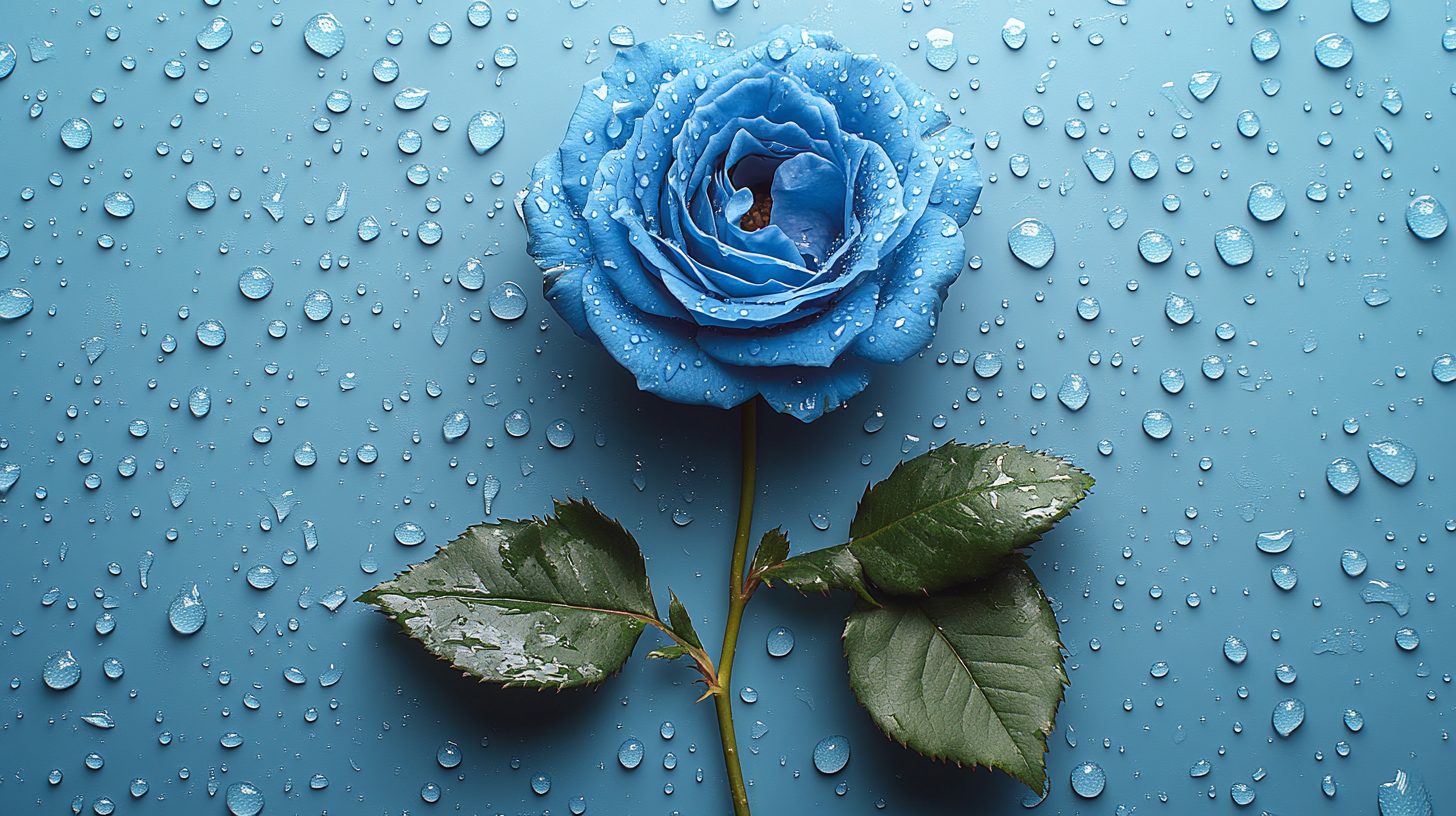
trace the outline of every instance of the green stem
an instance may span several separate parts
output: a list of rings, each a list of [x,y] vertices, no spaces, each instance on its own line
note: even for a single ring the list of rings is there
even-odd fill
[[[733,663],[743,614],[748,598],[744,585],[744,575],[751,529],[755,491],[756,459],[756,398],[743,405],[741,443],[742,452],[740,505],[729,578],[729,612],[718,668],[715,702],[723,751],[735,816],[751,816],[741,769],[732,712],[731,688]]]

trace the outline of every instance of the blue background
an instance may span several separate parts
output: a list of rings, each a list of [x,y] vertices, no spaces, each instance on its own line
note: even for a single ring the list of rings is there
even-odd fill
[[[479,686],[433,660],[367,607],[295,604],[341,585],[351,598],[484,517],[476,474],[503,480],[494,512],[512,518],[547,512],[551,496],[585,495],[622,520],[642,543],[662,608],[669,585],[687,602],[706,641],[717,641],[737,488],[737,414],[671,405],[644,394],[602,351],[580,342],[542,300],[511,201],[537,158],[558,143],[582,83],[608,64],[610,27],[626,23],[639,39],[729,29],[742,47],[786,21],[832,30],[848,46],[896,61],[977,134],[1000,131],[999,149],[976,148],[990,182],[965,234],[975,261],[952,289],[933,349],[877,378],[849,407],[811,425],[765,414],[755,532],[783,523],[799,551],[842,542],[862,488],[932,442],[1000,440],[1056,451],[1097,476],[1095,494],[1036,549],[1032,562],[1059,610],[1072,684],[1050,743],[1048,813],[1235,812],[1227,789],[1264,768],[1253,808],[1282,813],[1375,813],[1375,789],[1399,768],[1424,772],[1438,806],[1456,801],[1449,742],[1451,559],[1456,392],[1431,378],[1432,359],[1456,347],[1442,240],[1419,242],[1403,225],[1410,194],[1449,195],[1451,74],[1442,3],[1400,4],[1383,24],[1363,25],[1344,3],[1295,0],[1275,14],[1218,2],[929,2],[743,2],[721,14],[707,0],[524,2],[514,23],[498,1],[488,28],[468,25],[465,0],[308,4],[103,1],[95,19],[83,3],[6,3],[0,29],[21,58],[0,89],[1,285],[28,288],[36,311],[0,326],[0,461],[21,464],[23,477],[0,503],[0,672],[20,685],[0,687],[0,812],[62,813],[75,795],[116,799],[119,813],[225,812],[206,781],[258,783],[272,813],[562,813],[580,795],[591,813],[726,813],[716,725],[684,667],[644,661],[650,634],[620,675],[596,690],[546,694]],[[735,681],[759,689],[759,702],[735,707],[757,812],[1017,813],[1026,790],[1001,774],[936,765],[882,738],[849,693],[838,639],[848,598],[802,598],[780,589],[753,599]],[[1038,272],[1009,256],[1006,229],[1033,215],[1055,230],[1058,254]],[[1421,457],[1416,480],[1399,488],[1371,471],[1366,443],[1399,437]],[[210,620],[195,637],[174,635],[164,613],[178,587],[199,583]],[[342,20],[349,44],[329,61],[303,47],[303,22],[326,9]],[[1214,254],[1213,231],[1231,223],[1251,229],[1259,246],[1252,264],[1230,269]],[[1092,401],[1077,414],[1029,392],[1075,371],[1089,378]],[[482,157],[468,147],[464,123],[483,108],[506,115],[506,140]],[[1249,185],[1263,179],[1285,190],[1286,215],[1260,225],[1244,209]],[[1359,600],[1366,578],[1395,579],[1413,593],[1409,617]],[[78,655],[85,676],[65,693],[40,682],[44,656],[64,648]],[[531,306],[515,323],[491,317],[486,295],[505,279],[523,284]],[[834,778],[812,769],[812,746],[831,733],[850,738],[852,761]],[[1343,71],[1317,66],[1312,43],[1330,31],[1351,36],[1357,56]],[[1307,722],[1287,740],[1273,734],[1269,712],[1286,695],[1308,703]],[[1082,801],[1067,786],[1072,767],[1090,759],[1108,772],[1106,792]],[[1338,455],[1360,462],[1363,484],[1347,498],[1325,485],[1324,467]],[[951,29],[961,58],[944,74],[925,63],[925,33]],[[1168,264],[1153,267],[1137,256],[1137,235],[1152,227],[1180,242]],[[1003,350],[1006,368],[990,381],[938,356]],[[263,302],[244,300],[236,276],[252,264],[271,270],[277,286]],[[1358,630],[1364,651],[1316,655],[1310,645],[1335,626]],[[355,104],[323,135],[312,128],[330,89],[349,89]],[[1114,151],[1121,166],[1108,184],[1094,182],[1080,160],[1096,144]],[[193,37],[217,13],[232,20],[233,42],[206,54]],[[487,288],[470,293],[448,279],[467,256],[485,259]],[[1280,31],[1283,53],[1262,65],[1249,54],[1249,37],[1265,26]],[[270,495],[291,488],[302,501],[285,522],[261,531]],[[85,115],[97,132],[87,150],[64,149],[59,125]],[[279,172],[290,178],[280,223],[264,214],[258,198]],[[1158,89],[1169,80],[1195,115],[1183,140],[1169,135],[1180,119]],[[1177,328],[1162,315],[1170,291],[1195,299],[1196,321]],[[1298,540],[1282,557],[1256,551],[1255,534],[1288,528]],[[1125,164],[1138,147],[1158,153],[1163,171],[1140,183]],[[316,287],[333,294],[333,317],[306,321],[301,297]],[[1209,101],[1193,102],[1185,84],[1198,69],[1224,73]],[[762,638],[780,624],[798,635],[790,657],[769,658]],[[213,210],[190,210],[182,194],[199,178],[220,190]],[[648,745],[642,768],[625,772],[614,751],[631,734]],[[1156,442],[1139,429],[1144,412],[1170,411],[1175,432]],[[468,436],[446,444],[439,423],[458,407],[474,420]],[[405,84],[430,89],[427,106],[400,113],[390,99]],[[100,209],[112,189],[131,193],[137,213],[119,221]],[[1360,581],[1339,571],[1344,547],[1366,551],[1372,565]],[[260,593],[242,579],[256,562],[281,571],[279,585]],[[116,632],[97,636],[98,594],[118,598]],[[1027,46],[1008,50],[998,32],[1010,15],[1027,21]],[[226,345],[204,349],[194,331],[208,317],[227,325]],[[543,431],[557,417],[576,426],[570,448],[551,449]],[[322,217],[341,181],[351,188],[348,215],[331,225]],[[427,529],[424,547],[402,548],[391,533],[404,520]],[[501,421],[515,407],[531,413],[531,435],[508,438]],[[395,84],[376,83],[368,68],[382,54],[403,65]],[[1299,586],[1283,593],[1267,577],[1276,562],[1299,568]],[[198,384],[212,391],[211,415],[192,418],[185,397]],[[424,133],[424,150],[408,158],[393,143],[406,126]],[[444,304],[453,305],[453,331],[440,348],[429,333]],[[1236,667],[1220,653],[1228,634],[1248,641],[1250,658]],[[25,45],[33,34],[55,43],[55,58],[32,64]],[[1201,377],[1198,361],[1215,352],[1230,362],[1221,381]],[[1175,397],[1157,383],[1163,368],[1181,367],[1189,384]],[[1264,130],[1247,140],[1233,126],[1243,108],[1258,112]],[[460,744],[465,762],[448,772],[434,758],[444,741]],[[443,224],[446,237],[430,248],[413,235],[426,217]],[[386,226],[379,240],[361,243],[354,224],[369,213]],[[416,160],[445,175],[417,188],[403,174]],[[309,440],[321,454],[314,468],[295,467],[290,451]],[[337,456],[368,442],[382,451],[372,467]],[[507,42],[520,52],[520,65],[501,72],[490,54]],[[448,47],[432,46],[425,29],[439,19],[455,29]],[[1399,625],[1419,631],[1420,648],[1402,653],[1392,639]],[[1074,307],[1085,294],[1100,299],[1101,316],[1083,322]],[[109,348],[91,365],[78,344],[95,335]],[[103,708],[118,722],[107,732],[79,720]],[[1397,117],[1379,108],[1388,85],[1405,98]],[[193,491],[176,510],[166,492],[179,476]],[[184,53],[185,78],[165,79],[161,63]],[[1393,295],[1377,309],[1362,302],[1373,281]],[[137,562],[155,552],[148,590],[139,588]],[[345,670],[331,689],[313,681],[331,663]],[[1341,724],[1347,706],[1366,715],[1358,735]],[[1072,115],[1091,127],[1080,142],[1062,132]],[[1332,191],[1321,205],[1302,194],[1317,179]],[[39,603],[52,585],[79,608]],[[105,656],[125,662],[122,680],[103,677]],[[1300,671],[1290,688],[1273,677],[1281,661]],[[1030,155],[1025,179],[1007,170],[1013,153]],[[1371,132],[1388,127],[1397,147],[1387,156]],[[303,521],[317,525],[319,548],[304,551]],[[115,464],[130,453],[142,470],[124,480]],[[1022,123],[1028,104],[1046,108],[1042,127]],[[537,771],[554,779],[544,798],[528,787]],[[861,428],[876,408],[888,421],[876,435]],[[426,782],[444,787],[438,805],[420,800]],[[135,776],[151,783],[140,801],[126,794]],[[1105,217],[1119,205],[1131,215],[1119,231]],[[1203,757],[1214,772],[1191,780],[1187,768]],[[289,322],[284,340],[266,335],[272,318]],[[151,423],[145,439],[127,435],[132,418]],[[244,734],[243,748],[219,747],[225,731]],[[310,676],[302,687],[283,681],[290,665]],[[441,112],[455,122],[443,135],[427,126]],[[1223,320],[1239,329],[1229,343],[1213,336]],[[1180,152],[1197,162],[1187,176],[1172,167]],[[266,423],[274,440],[259,446],[249,432]],[[1333,800],[1319,793],[1326,773],[1340,784]],[[92,749],[107,760],[99,772],[81,764]],[[269,626],[256,636],[247,623],[261,609]],[[1084,89],[1097,99],[1086,114],[1073,101]],[[26,113],[44,88],[43,114]]]

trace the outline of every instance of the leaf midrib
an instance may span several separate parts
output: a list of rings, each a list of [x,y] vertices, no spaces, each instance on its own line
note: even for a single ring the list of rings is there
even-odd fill
[[[976,676],[970,665],[955,646],[935,622],[918,603],[913,605],[916,611],[932,629],[936,636],[942,640],[975,685],[976,692],[986,699],[987,708],[991,711],[1007,739],[1013,746],[1025,765],[1026,773],[1035,770],[1035,764],[1025,754],[999,712],[982,690],[986,688]],[[1019,666],[1023,668],[1031,668],[1023,664],[1005,664]]]
[[[576,605],[562,602],[546,601],[497,595],[485,596],[461,593],[413,592],[400,590],[391,592],[381,590],[380,595],[391,594],[413,599],[451,599],[463,602],[467,601],[494,605],[495,601],[513,602],[523,604],[534,604],[586,612],[595,612],[620,616],[635,619],[649,625],[659,625],[659,621],[642,613]]]
[[[985,487],[966,491],[926,505],[920,506],[901,515],[865,534],[852,539],[851,544],[867,540],[883,533],[894,526],[902,524],[908,519],[914,516],[926,513],[946,505],[968,497],[984,495],[995,490],[995,487]],[[1045,480],[1029,483],[1037,485],[1046,484]],[[1015,481],[1009,484],[1024,484],[1021,482]]]

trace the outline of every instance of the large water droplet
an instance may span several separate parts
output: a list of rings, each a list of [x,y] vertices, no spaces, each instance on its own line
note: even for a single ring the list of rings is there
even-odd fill
[[[1027,218],[1013,226],[1007,233],[1009,247],[1014,256],[1033,268],[1040,269],[1050,261],[1055,251],[1055,240],[1051,230],[1045,223],[1035,218]]]
[[[1057,395],[1059,400],[1072,411],[1076,411],[1082,408],[1088,401],[1090,394],[1089,386],[1086,379],[1082,375],[1074,373],[1067,373],[1064,378]]]
[[[264,798],[260,790],[250,782],[239,782],[229,785],[226,791],[225,798],[226,805],[232,816],[255,816],[262,811],[264,804]]]
[[[1368,452],[1369,461],[1376,471],[1398,485],[1407,485],[1415,475],[1417,463],[1416,456],[1413,450],[1401,442],[1387,439],[1369,445]]]
[[[1259,221],[1266,222],[1279,218],[1284,212],[1286,205],[1286,200],[1283,191],[1271,183],[1262,181],[1251,186],[1248,197],[1247,206],[1250,213]]]
[[[1194,304],[1190,298],[1171,292],[1165,301],[1165,314],[1169,320],[1178,325],[1187,324],[1194,316]]]
[[[400,110],[406,111],[420,108],[428,101],[429,91],[425,89],[411,86],[403,89],[394,96],[394,105]]]
[[[783,657],[788,655],[795,646],[795,637],[793,631],[787,627],[780,626],[773,629],[768,633],[766,640],[766,648],[769,654],[774,657]]]
[[[1354,46],[1347,36],[1336,33],[1332,33],[1320,37],[1316,42],[1314,48],[1315,57],[1320,64],[1329,68],[1342,68],[1352,60],[1354,55]]]
[[[645,751],[644,745],[634,737],[630,737],[618,747],[617,756],[620,764],[627,769],[636,769],[642,761]]]
[[[304,26],[304,39],[310,49],[321,56],[329,58],[340,52],[345,47],[345,32],[339,20],[330,13],[321,13],[310,19]]]
[[[1434,809],[1431,797],[1423,781],[1418,774],[1397,769],[1394,780],[1382,784],[1378,790],[1378,804],[1380,816],[1433,816]]]
[[[1273,726],[1278,734],[1282,737],[1288,737],[1305,721],[1306,707],[1302,701],[1296,698],[1288,698],[1276,704],[1271,717]]]
[[[207,611],[201,597],[199,588],[195,583],[182,586],[168,608],[168,620],[174,630],[180,634],[189,635],[198,631],[205,624]]]
[[[394,539],[403,546],[416,546],[426,541],[426,533],[423,527],[414,521],[405,521],[397,525],[394,531]]]
[[[204,418],[210,411],[212,402],[210,393],[205,386],[196,386],[189,392],[188,401],[189,410],[195,418]]]
[[[15,287],[0,289],[0,319],[16,319],[24,316],[32,311],[34,303],[33,297],[26,289]]]
[[[816,769],[825,774],[833,774],[843,770],[850,758],[850,744],[848,738],[841,735],[835,735],[824,738],[816,745],[813,751],[813,761]]]
[[[1391,9],[1391,0],[1351,0],[1351,9],[1353,14],[1363,22],[1371,24],[1378,23],[1386,19]]]
[[[1443,205],[1433,196],[1425,195],[1413,199],[1406,209],[1406,224],[1417,237],[1424,239],[1433,239],[1443,234],[1449,223],[1447,212]]]
[[[954,33],[942,28],[935,28],[926,33],[926,38],[928,46],[926,54],[927,63],[938,70],[947,71],[954,66],[958,59],[958,51],[954,43]]]
[[[227,44],[233,34],[232,26],[225,17],[216,17],[201,30],[196,36],[196,40],[199,46],[206,50],[216,50]]]
[[[1005,44],[1013,50],[1020,49],[1025,43],[1027,38],[1026,25],[1023,21],[1013,17],[1008,19],[1001,29],[1001,36]]]
[[[497,286],[491,293],[488,302],[491,313],[496,317],[503,320],[516,320],[526,313],[528,301],[524,290],[517,284],[511,281],[506,281]]]
[[[1254,34],[1250,41],[1251,52],[1259,62],[1263,62],[1274,58],[1279,53],[1281,42],[1279,35],[1274,29],[1262,29]]]
[[[1188,84],[1188,89],[1191,95],[1199,101],[1205,101],[1215,90],[1222,76],[1221,72],[1213,71],[1202,71],[1192,74]]]
[[[1271,554],[1277,554],[1282,553],[1289,549],[1295,541],[1295,534],[1293,530],[1283,530],[1259,533],[1256,537],[1256,546],[1260,551]]]
[[[248,267],[239,275],[239,289],[244,296],[251,300],[259,300],[269,295],[273,288],[273,279],[270,273],[261,267]]]
[[[447,413],[442,424],[442,432],[446,441],[452,441],[463,437],[470,428],[470,418],[464,410],[457,410]]]
[[[1139,237],[1137,247],[1141,256],[1150,263],[1159,264],[1168,260],[1173,252],[1173,240],[1165,233],[1155,230],[1148,230]]]
[[[1386,581],[1376,579],[1372,579],[1361,589],[1361,598],[1366,603],[1384,603],[1390,606],[1401,618],[1410,612],[1410,593],[1401,585]]]
[[[79,662],[70,651],[61,651],[49,655],[43,664],[42,671],[42,677],[45,684],[50,688],[56,690],[63,690],[69,688],[77,683],[81,676],[81,668]]]
[[[86,119],[78,117],[63,122],[60,132],[61,140],[66,147],[79,150],[88,146],[92,139],[92,127]]]
[[[1087,150],[1083,155],[1084,164],[1097,181],[1102,182],[1108,181],[1114,173],[1116,166],[1115,158],[1111,151],[1099,147],[1095,147]]]
[[[1087,761],[1079,764],[1072,769],[1070,780],[1072,789],[1079,796],[1085,798],[1093,798],[1098,796],[1103,792],[1106,782],[1106,775],[1101,766],[1094,762]]]
[[[1231,266],[1238,266],[1249,262],[1253,258],[1255,247],[1252,235],[1246,229],[1234,225],[1230,225],[1216,232],[1214,237],[1216,250],[1224,262]]]
[[[1348,458],[1341,457],[1332,461],[1326,470],[1327,481],[1333,489],[1344,495],[1349,495],[1358,487],[1360,476],[1358,466]]]

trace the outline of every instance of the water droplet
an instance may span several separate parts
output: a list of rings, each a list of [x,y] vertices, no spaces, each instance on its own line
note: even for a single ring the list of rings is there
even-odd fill
[[[1057,396],[1062,403],[1071,410],[1076,411],[1083,407],[1088,401],[1090,394],[1089,386],[1086,380],[1082,375],[1074,373],[1068,373],[1064,377]]]
[[[554,421],[547,425],[546,436],[549,444],[553,447],[559,449],[568,447],[574,440],[574,429],[566,419],[562,418]]]
[[[1114,173],[1116,166],[1115,158],[1111,151],[1099,147],[1095,147],[1086,151],[1083,155],[1084,164],[1096,180],[1100,182],[1107,182]]]
[[[1369,445],[1368,450],[1369,461],[1376,471],[1398,485],[1407,485],[1415,475],[1417,462],[1414,451],[1399,441],[1386,439]]]
[[[1410,593],[1400,585],[1382,580],[1372,579],[1361,589],[1361,598],[1366,603],[1384,603],[1390,606],[1401,618],[1410,612]]]
[[[207,319],[200,322],[196,331],[197,340],[205,347],[214,348],[222,345],[226,339],[226,332],[222,323],[215,319]]]
[[[1027,38],[1026,25],[1023,21],[1013,17],[1008,19],[1001,29],[1001,36],[1004,43],[1013,50],[1020,49],[1025,43]]]
[[[954,33],[942,28],[935,28],[926,33],[927,47],[926,62],[939,71],[949,71],[958,60],[958,51],[954,43]]]
[[[642,762],[645,751],[644,745],[634,737],[630,737],[618,747],[617,756],[620,764],[625,768],[630,770],[638,767]]]
[[[204,418],[210,411],[212,400],[208,389],[203,386],[196,386],[189,392],[188,403],[190,413],[197,418]]]
[[[1153,152],[1146,150],[1139,150],[1133,152],[1129,159],[1129,167],[1134,176],[1141,180],[1150,180],[1156,176],[1160,167],[1159,160]]]
[[[775,628],[768,633],[766,640],[766,648],[769,654],[774,657],[784,657],[791,652],[795,644],[794,632],[789,628],[780,626]]]
[[[345,32],[339,20],[331,13],[321,13],[310,19],[304,26],[304,39],[310,49],[321,56],[329,58],[340,52],[345,47]]]
[[[1431,816],[1434,812],[1432,799],[1423,781],[1418,774],[1397,769],[1394,780],[1381,784],[1378,790],[1378,804],[1380,816]]]
[[[505,69],[511,68],[517,64],[519,59],[517,51],[513,46],[507,45],[500,45],[493,54],[493,61],[499,67]]]
[[[398,524],[394,531],[394,538],[400,544],[406,546],[416,546],[426,541],[426,532],[422,526],[412,521],[406,521]]]
[[[1173,253],[1173,241],[1169,236],[1162,232],[1155,230],[1148,230],[1139,237],[1137,246],[1140,254],[1148,263],[1159,264],[1167,261]]]
[[[266,590],[276,584],[278,577],[277,573],[271,566],[264,564],[257,564],[250,568],[246,575],[247,583],[255,589]]]
[[[1229,266],[1237,266],[1247,263],[1252,259],[1255,247],[1253,237],[1248,231],[1241,227],[1230,225],[1216,232],[1214,237],[1215,247],[1222,260]]]
[[[404,111],[415,110],[421,107],[428,101],[429,91],[425,89],[411,86],[403,89],[394,96],[394,107]]]
[[[228,786],[225,796],[226,805],[232,816],[255,816],[262,811],[264,804],[264,798],[260,790],[250,782],[238,782]]]
[[[427,31],[427,36],[431,43],[441,46],[448,44],[452,37],[452,31],[449,25],[444,22],[436,22],[429,27]]]
[[[1296,570],[1293,566],[1285,564],[1280,564],[1271,569],[1271,578],[1278,588],[1285,591],[1292,590],[1296,584],[1298,579],[1298,575]]]
[[[1296,698],[1288,698],[1276,704],[1271,718],[1274,729],[1282,737],[1288,737],[1304,722],[1306,711],[1305,703]]]
[[[329,317],[332,311],[333,302],[329,293],[320,289],[316,289],[309,292],[304,298],[303,309],[306,317],[313,321],[321,321]]]
[[[50,688],[56,690],[63,690],[69,688],[77,683],[81,676],[81,668],[79,662],[70,651],[61,651],[49,655],[44,662],[42,669],[42,677],[45,684]]]
[[[1326,471],[1327,481],[1333,489],[1344,495],[1349,495],[1358,487],[1360,476],[1358,466],[1348,458],[1341,457],[1332,461]]]
[[[442,432],[446,441],[452,441],[463,437],[470,428],[470,420],[468,414],[464,411],[458,409],[447,414],[442,422]]]
[[[1251,186],[1248,197],[1247,206],[1250,213],[1259,221],[1266,222],[1279,218],[1284,212],[1286,205],[1284,193],[1276,186],[1268,182],[1261,181]]]
[[[1181,370],[1174,368],[1169,368],[1162,372],[1160,376],[1160,384],[1167,393],[1174,394],[1180,393],[1186,382],[1185,378]]]
[[[1449,223],[1447,212],[1443,205],[1431,195],[1424,195],[1413,199],[1406,209],[1406,224],[1417,237],[1428,240],[1438,237],[1444,233]]]
[[[740,697],[745,703],[750,704],[756,703],[759,697],[758,691],[750,686],[745,686],[740,691]]]
[[[994,377],[1001,370],[1003,363],[1002,355],[998,352],[992,351],[985,351],[976,356],[973,363],[973,369],[978,376],[984,378]]]
[[[1094,320],[1100,313],[1100,305],[1095,297],[1085,296],[1078,301],[1076,309],[1079,316],[1085,320]]]
[[[82,342],[81,347],[86,357],[89,364],[94,364],[104,353],[108,347],[106,341],[100,337],[93,337]]]
[[[816,769],[825,774],[833,774],[842,770],[847,764],[850,758],[850,744],[848,738],[840,735],[835,735],[824,738],[816,745],[813,751],[813,761]]]
[[[26,315],[33,309],[34,299],[26,289],[15,287],[0,289],[0,319],[17,319]]]
[[[1247,658],[1248,650],[1244,641],[1236,636],[1231,635],[1226,638],[1223,649],[1225,655],[1228,660],[1236,664],[1241,664]]]
[[[180,634],[187,635],[194,634],[205,624],[207,611],[201,597],[198,584],[189,584],[182,587],[172,601],[168,610],[168,620],[173,629]]]
[[[517,284],[511,281],[505,281],[493,289],[489,298],[489,309],[494,316],[503,320],[514,320],[519,318],[526,312],[528,303],[524,290]]]
[[[92,141],[92,127],[86,118],[77,117],[68,120],[62,124],[60,132],[62,143],[68,148],[79,150],[86,148]]]
[[[1314,48],[1315,57],[1320,64],[1328,68],[1341,68],[1345,66],[1354,58],[1354,44],[1344,35],[1333,33],[1320,37],[1316,42]]]
[[[1079,796],[1085,798],[1095,798],[1103,792],[1106,782],[1106,773],[1096,762],[1085,761],[1075,766],[1072,770],[1070,780],[1073,791]]]
[[[1351,0],[1351,9],[1354,15],[1363,22],[1372,24],[1382,22],[1388,15],[1391,8],[1390,0]]]
[[[478,28],[487,26],[490,22],[492,17],[492,12],[491,7],[486,0],[475,0],[467,7],[467,18],[471,25]]]

